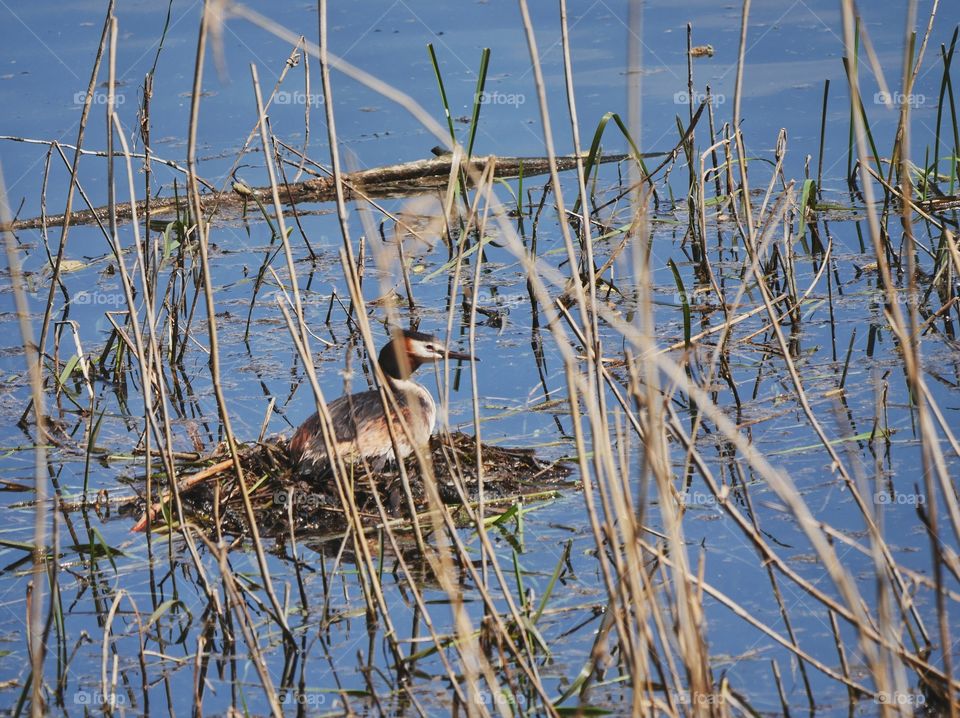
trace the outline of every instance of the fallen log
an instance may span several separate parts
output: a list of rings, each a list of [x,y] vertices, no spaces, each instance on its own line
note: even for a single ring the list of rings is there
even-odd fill
[[[375,198],[410,196],[446,188],[451,171],[452,154],[438,157],[348,173],[342,177],[346,198],[352,200],[364,197]],[[498,178],[527,177],[545,174],[550,171],[549,159],[545,157],[499,157],[491,155],[471,158],[471,170],[466,172],[468,187],[472,176],[480,176],[490,161],[495,162],[494,176]],[[321,203],[335,200],[335,183],[332,177],[318,177],[279,188],[281,200],[286,204]],[[255,196],[268,207],[271,201],[271,187],[245,188],[243,195],[233,191],[215,192],[201,195],[201,205],[204,211],[238,207]],[[70,225],[107,224],[110,208],[104,207],[71,212]],[[173,219],[179,203],[185,202],[185,197],[152,198],[150,202],[151,218],[155,220],[165,215]],[[12,230],[41,228],[42,217],[14,221]],[[117,222],[129,222],[132,216],[131,203],[116,204]],[[558,171],[573,169],[578,161],[576,155],[556,157]],[[47,215],[45,220],[48,227],[63,226],[65,215]],[[603,163],[623,161],[630,155],[616,154],[599,157],[598,161]],[[145,200],[136,202],[137,215],[142,221],[146,208]]]

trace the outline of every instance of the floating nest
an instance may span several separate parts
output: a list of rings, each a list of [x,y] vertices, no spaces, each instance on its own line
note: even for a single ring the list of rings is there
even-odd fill
[[[333,477],[308,482],[296,474],[288,457],[286,440],[278,439],[240,447],[240,459],[261,537],[288,538],[292,527],[298,535],[305,532],[322,534],[344,530],[348,520]],[[537,457],[532,449],[481,445],[484,501],[488,509],[510,505],[522,498],[547,498],[562,488],[572,486],[570,465],[561,461],[548,462]],[[179,491],[186,519],[197,525],[213,528],[218,520],[224,533],[241,536],[249,534],[249,525],[234,467],[225,446],[204,462],[209,465],[180,479]],[[365,527],[375,527],[383,523],[376,499],[381,501],[389,519],[402,527],[414,510],[418,515],[430,510],[428,486],[415,456],[404,461],[410,493],[406,491],[398,468],[371,474],[361,465],[347,467],[352,493]],[[475,438],[459,432],[430,438],[430,456],[440,501],[451,506],[479,502]],[[164,513],[169,511],[169,492],[164,492],[164,503],[155,503],[151,513],[153,528],[165,525]],[[142,517],[133,530],[144,530],[147,525],[147,506],[143,501],[137,508]]]

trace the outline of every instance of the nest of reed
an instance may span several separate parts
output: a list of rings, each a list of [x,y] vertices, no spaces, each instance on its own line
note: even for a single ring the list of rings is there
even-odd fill
[[[333,476],[308,481],[297,475],[288,457],[286,440],[274,440],[240,446],[240,460],[261,537],[284,540],[293,529],[296,533],[324,534],[341,531],[348,525],[347,514]],[[544,499],[573,484],[568,478],[572,469],[566,462],[540,460],[532,449],[481,445],[484,502],[488,512],[508,507],[521,499]],[[224,445],[204,460],[205,467],[189,474],[184,472],[178,486],[186,521],[213,529],[218,522],[225,535],[249,536],[249,524],[239,483],[228,451]],[[373,474],[362,465],[348,466],[348,480],[363,526],[373,528],[384,523],[376,499],[395,528],[410,520],[414,510],[419,516],[430,510],[429,487],[417,459],[412,455],[404,463],[410,493],[405,490],[400,469],[394,466]],[[457,432],[430,438],[430,457],[439,500],[448,506],[479,502],[480,484],[477,474],[476,438]],[[171,515],[169,492],[164,492],[164,501],[154,505],[150,520],[153,530],[166,525],[165,515]],[[146,530],[147,505],[142,500],[135,510],[142,517],[133,530]]]

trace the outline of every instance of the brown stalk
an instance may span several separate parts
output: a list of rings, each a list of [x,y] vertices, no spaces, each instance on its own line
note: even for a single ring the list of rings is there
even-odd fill
[[[541,118],[541,127],[548,156],[551,160],[551,182],[559,215],[565,216],[563,194],[555,162],[556,157],[548,111],[544,79],[540,65],[536,39],[526,2],[520,0],[520,9],[530,55]],[[598,477],[613,476],[609,444],[602,439],[607,433],[604,426],[605,416],[597,405],[598,400],[603,401],[592,388],[585,394],[587,410],[593,437],[593,461]],[[560,229],[573,275],[572,284],[576,304],[580,314],[580,323],[587,341],[593,346],[595,340],[594,322],[587,307],[597,307],[595,302],[589,305],[576,269],[581,263],[576,254],[567,222],[560,222]],[[623,543],[630,556],[624,565],[616,554],[618,566],[617,575],[630,584],[630,594],[635,597],[643,596],[643,592],[635,577],[635,571],[627,568],[639,566],[640,562],[635,553],[635,543],[630,539],[631,521],[621,525],[628,533]],[[640,648],[633,645],[633,637],[638,633],[623,624],[618,624],[618,635],[629,663],[635,665]],[[574,413],[580,414],[574,389],[574,365],[564,360]],[[588,234],[583,249],[591,261],[585,261],[588,273],[593,271],[592,258]],[[612,599],[619,594],[611,578],[605,576]],[[588,357],[587,374],[596,376],[596,371]],[[589,291],[594,299],[595,282],[589,281]],[[584,465],[583,472],[585,479],[590,474]],[[598,487],[603,491],[604,481],[600,478]],[[618,622],[624,617],[617,610],[616,614]],[[593,488],[585,482],[585,488],[588,493]],[[612,492],[623,500],[623,492]],[[602,546],[602,540],[597,532],[598,545]],[[612,520],[611,514],[607,511],[608,520]],[[575,423],[575,436],[579,430]],[[641,288],[641,301],[644,294]]]
[[[921,454],[925,492],[932,500],[928,503],[925,523],[928,528],[934,577],[936,585],[935,599],[944,672],[949,680],[954,676],[954,664],[949,616],[945,593],[944,565],[939,524],[937,493],[933,473],[938,474],[945,496],[955,489],[942,459],[939,437],[933,427],[928,406],[920,386],[923,382],[918,329],[919,322],[917,301],[909,301],[907,309],[907,324],[900,327],[908,380],[919,400],[916,405],[921,433]],[[910,102],[903,101],[900,110],[900,145],[895,153],[900,161],[899,171],[902,195],[906,200],[901,206],[903,228],[906,242],[908,297],[918,297],[917,285],[916,240],[913,229],[913,215],[910,207],[913,190],[910,162]],[[937,7],[936,1],[931,12],[930,21],[916,65],[912,66],[914,60],[909,51],[917,7],[916,0],[911,0],[908,5],[903,62],[903,93],[910,97]],[[948,688],[947,701],[951,718],[960,716],[960,706]],[[960,539],[960,526],[954,522],[954,539]],[[906,677],[899,674],[900,682],[897,688],[902,690],[906,685]],[[947,503],[956,510],[956,501]]]
[[[59,279],[69,231],[75,186],[77,181],[81,148],[97,82],[97,77],[104,51],[113,14],[114,0],[109,0],[99,45],[87,87],[79,125],[75,151],[71,169],[71,174],[58,249],[47,299],[47,305],[41,327],[38,348],[44,347],[54,304],[55,288],[61,284]],[[5,228],[10,226],[9,216],[4,223]]]
[[[33,563],[28,614],[28,644],[31,672],[31,716],[39,718],[46,713],[43,697],[45,646],[43,642],[43,624],[44,586],[47,580],[46,571],[47,507],[48,487],[46,471],[45,404],[41,372],[41,357],[34,339],[24,281],[16,239],[11,231],[2,229],[19,328],[29,382],[36,430],[34,453],[34,496]],[[10,221],[8,198],[2,172],[0,167],[0,222],[7,226]],[[57,283],[52,281],[51,292]]]
[[[273,588],[265,555],[259,539],[259,533],[236,443],[221,383],[217,322],[208,252],[208,230],[201,207],[199,186],[197,180],[196,154],[197,132],[207,34],[219,15],[210,2],[205,2],[199,30],[191,102],[187,152],[188,180],[188,194],[192,204],[199,244],[204,296],[207,316],[209,347],[209,364],[211,379],[225,438],[234,467],[253,541],[253,547],[261,575],[277,621],[288,639],[292,641],[292,636],[282,609]]]
[[[145,457],[147,474],[147,498],[151,497],[152,474],[150,461],[149,438],[152,432],[165,450],[161,452],[168,478],[174,488],[173,494],[181,526],[184,522],[183,511],[176,487],[176,470],[172,453],[172,430],[166,408],[165,382],[159,377],[154,377],[154,372],[159,373],[161,366],[153,323],[153,294],[147,280],[138,223],[134,222],[134,244],[147,309],[148,341],[144,341],[133,293],[133,286],[123,258],[124,254],[115,235],[110,235],[110,246],[115,256],[128,309],[127,314],[133,339],[124,339],[132,347],[143,376],[143,396],[145,411],[144,437],[146,445]],[[219,608],[219,600],[207,577],[195,545],[189,533],[184,532],[184,538],[203,586],[211,603]],[[128,147],[118,118],[114,112],[112,119],[117,136],[125,153],[129,196],[135,196],[134,175],[130,158],[126,153]],[[159,388],[160,396],[159,407],[162,419],[162,426],[157,426],[154,408],[153,383]],[[160,442],[161,427],[163,431],[164,442]],[[147,525],[148,531],[150,526],[148,517]]]

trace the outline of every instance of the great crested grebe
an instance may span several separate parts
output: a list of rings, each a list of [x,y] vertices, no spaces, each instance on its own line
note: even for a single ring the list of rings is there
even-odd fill
[[[412,435],[412,444],[394,413],[394,433],[401,460],[410,455],[416,446],[426,446],[436,423],[436,405],[429,391],[409,377],[420,365],[446,358],[461,360],[475,360],[470,354],[447,350],[441,341],[431,335],[405,330],[397,337],[390,340],[380,351],[378,362],[396,399],[398,408]],[[335,447],[347,462],[368,461],[377,471],[395,457],[379,392],[375,389],[342,396],[327,405],[335,434]],[[323,437],[319,415],[315,413],[298,427],[289,444],[290,455],[298,474],[319,477],[330,465]]]

